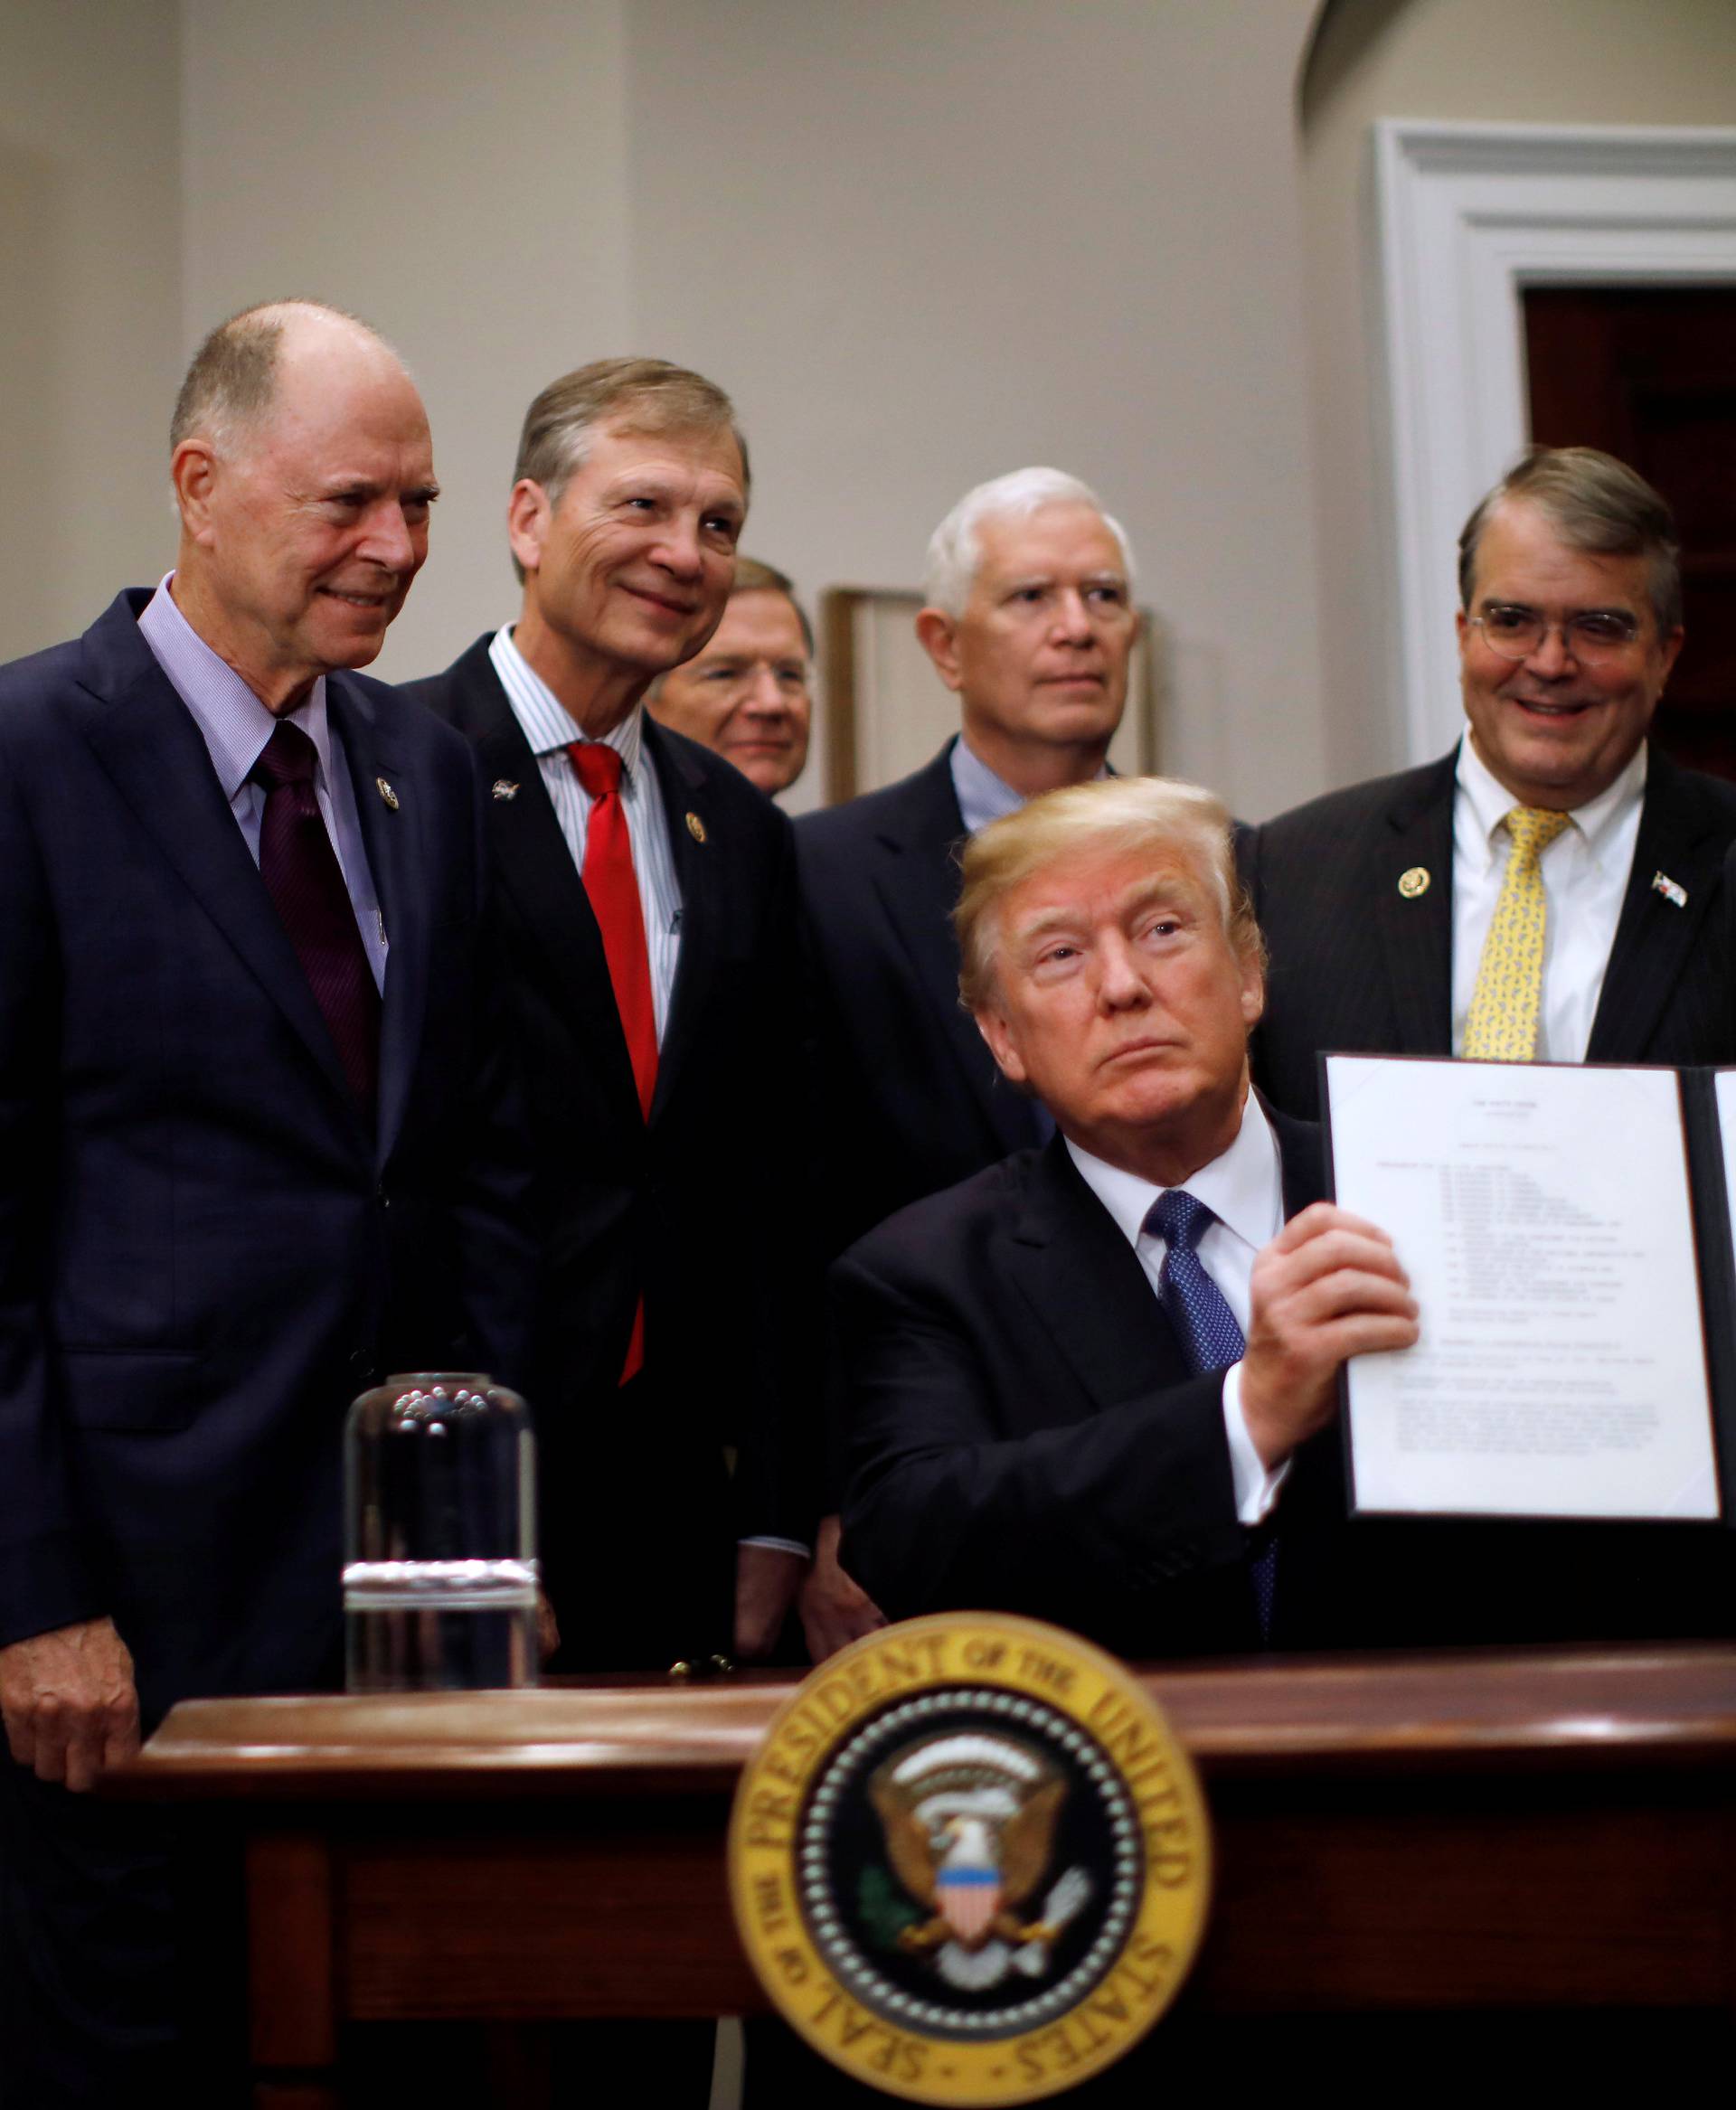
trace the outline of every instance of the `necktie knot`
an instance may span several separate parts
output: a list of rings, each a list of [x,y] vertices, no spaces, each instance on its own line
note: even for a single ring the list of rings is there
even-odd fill
[[[1147,1234],[1162,1238],[1170,1249],[1191,1253],[1196,1250],[1201,1238],[1217,1220],[1213,1211],[1185,1189],[1170,1189],[1161,1194],[1146,1214],[1144,1227]]]
[[[316,772],[317,750],[311,738],[299,727],[287,721],[278,721],[250,774],[269,790],[281,786],[313,783]]]
[[[1513,809],[1505,817],[1505,823],[1512,846],[1512,860],[1523,865],[1535,865],[1543,853],[1570,824],[1570,815],[1565,812],[1519,805]]]
[[[597,740],[582,740],[571,743],[566,750],[585,793],[594,802],[619,792],[623,772],[623,759],[618,751],[605,742]]]

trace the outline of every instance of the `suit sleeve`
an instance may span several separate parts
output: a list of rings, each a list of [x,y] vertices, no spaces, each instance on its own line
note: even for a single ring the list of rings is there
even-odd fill
[[[1027,1613],[1100,1634],[1137,1634],[1141,1648],[1161,1647],[1169,1630],[1180,1647],[1195,1629],[1199,1591],[1218,1589],[1244,1559],[1217,1374],[1189,1380],[1055,1426],[1012,1433],[1005,1397],[1042,1380],[1011,1369],[1004,1343],[979,1341],[954,1305],[864,1264],[859,1250],[835,1266],[832,1278],[833,1363],[846,1474],[844,1563],[892,1617],[975,1606]]]
[[[0,751],[0,1645],[98,1615],[106,1609],[83,1555],[47,1348],[46,1260],[56,1231],[52,1186],[58,1131],[60,976],[46,882],[14,759]]]

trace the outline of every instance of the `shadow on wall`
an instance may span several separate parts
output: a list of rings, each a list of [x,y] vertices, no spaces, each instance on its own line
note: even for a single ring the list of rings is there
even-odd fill
[[[1411,0],[1323,0],[1298,72],[1297,99],[1300,118],[1305,127],[1320,106],[1328,102],[1411,5]]]
[[[51,161],[0,145],[0,392],[12,406],[31,405],[32,410],[0,419],[0,664],[43,643],[41,610],[45,602],[56,606],[68,554],[50,529],[57,509],[42,502],[58,476],[52,443],[68,413],[52,348],[66,341],[69,325],[67,289],[56,264],[67,252],[65,191]]]

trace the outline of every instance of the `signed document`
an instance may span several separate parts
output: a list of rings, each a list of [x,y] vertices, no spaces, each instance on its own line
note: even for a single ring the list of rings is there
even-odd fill
[[[1335,1198],[1392,1235],[1420,1305],[1421,1339],[1410,1351],[1354,1359],[1346,1376],[1347,1451],[1357,1512],[1625,1519],[1717,1519],[1721,1511],[1681,1086],[1673,1070],[1329,1056],[1324,1064]]]

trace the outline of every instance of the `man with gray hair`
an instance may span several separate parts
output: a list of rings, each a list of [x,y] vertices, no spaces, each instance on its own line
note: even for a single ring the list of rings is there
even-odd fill
[[[1458,636],[1467,736],[1439,762],[1330,795],[1268,823],[1243,840],[1244,866],[1272,957],[1269,1009],[1255,1043],[1255,1076],[1278,1106],[1307,1116],[1316,1107],[1316,1056],[1326,1050],[1536,1060],[1699,1064],[1736,1060],[1736,986],[1729,855],[1736,840],[1736,787],[1675,765],[1647,739],[1652,719],[1684,638],[1677,543],[1668,505],[1632,468],[1592,448],[1532,448],[1472,513],[1460,537]]]
[[[1056,1621],[1136,1659],[1335,1638],[1342,1465],[1335,1455],[1336,1373],[1349,1355],[1401,1348],[1416,1340],[1416,1305],[1385,1234],[1324,1200],[1317,1131],[1267,1113],[1250,1088],[1246,1043],[1264,995],[1261,939],[1232,869],[1227,813],[1209,792],[1161,779],[1136,778],[1063,788],[987,825],[965,846],[957,920],[964,1002],[1002,1076],[1045,1107],[1059,1134],[901,1211],[853,1248],[834,1269],[835,1372],[846,1474],[844,1560],[893,1618],[975,1606]]]
[[[957,998],[958,955],[948,916],[958,894],[957,847],[979,828],[1043,792],[1099,777],[1124,709],[1137,623],[1128,539],[1087,485],[1053,468],[1028,467],[971,489],[941,522],[930,541],[918,636],[960,707],[961,733],[912,777],[797,824],[804,913],[820,1002],[826,1088],[827,1201],[835,1251],[897,1208],[1041,1137],[1047,1118],[1004,1084]]]
[[[180,2021],[228,1990],[188,1964],[165,1833],[145,1813],[82,1794],[183,1697],[312,1690],[341,1679],[341,1436],[348,1401],[391,1370],[478,1367],[522,1382],[534,1250],[521,1217],[530,1168],[502,1058],[475,768],[461,740],[388,688],[363,678],[426,556],[436,482],[423,405],[395,353],[354,317],[298,300],[249,310],[219,327],[194,357],[174,416],[170,470],[181,527],[175,569],[156,589],[124,592],[83,637],[0,672],[0,1703],[11,1757],[0,1758],[0,2092],[19,2104],[110,2103],[122,2090],[186,2102],[229,2099],[179,2070]]]
[[[448,671],[410,690],[472,740],[491,788],[487,827],[500,879],[502,941],[552,1217],[531,1394],[539,1415],[542,1562],[562,1641],[556,1668],[666,1672],[675,1662],[768,1654],[798,1592],[815,1586],[812,1455],[820,1437],[809,1395],[816,1262],[800,1192],[807,1092],[793,853],[788,820],[737,768],[645,712],[646,690],[706,646],[729,601],[749,495],[748,457],[727,395],[705,377],[660,360],[599,361],[551,382],[527,410],[507,508],[507,538],[523,591],[517,621],[484,635]],[[816,1650],[850,1637],[813,1628]]]

